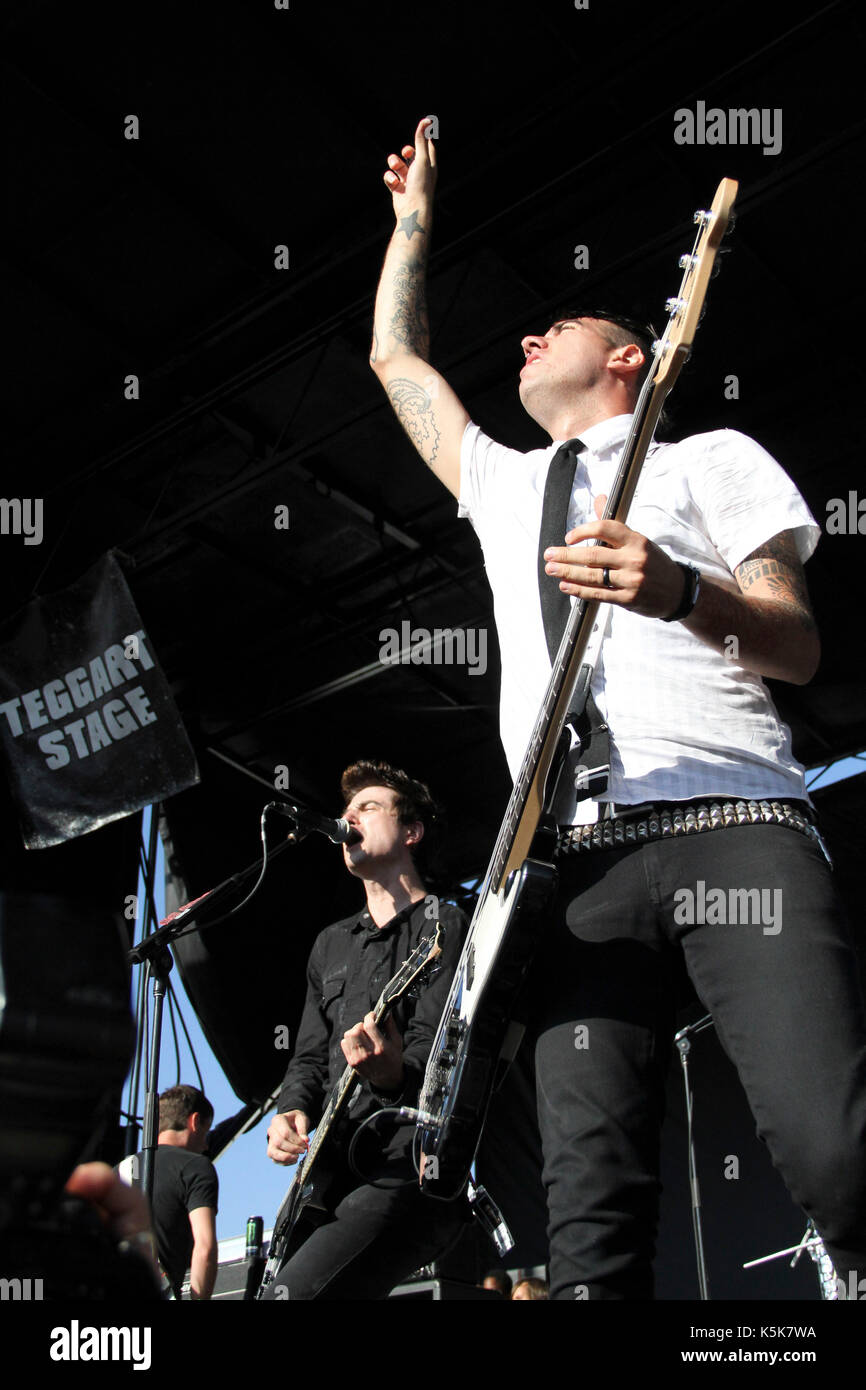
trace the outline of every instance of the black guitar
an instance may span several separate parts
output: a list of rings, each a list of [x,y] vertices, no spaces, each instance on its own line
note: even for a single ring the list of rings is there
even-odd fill
[[[255,1298],[260,1298],[285,1261],[291,1240],[300,1218],[312,1209],[320,1209],[325,1183],[320,1181],[324,1165],[320,1158],[322,1151],[333,1147],[335,1126],[363,1079],[353,1067],[348,1066],[332,1090],[307,1151],[299,1161],[292,1181],[277,1215],[267,1263]],[[442,951],[443,927],[437,922],[432,936],[421,941],[383,990],[372,1012],[377,1026],[385,1019],[404,996],[422,983]]]
[[[509,1023],[515,999],[535,947],[538,922],[556,887],[556,868],[539,858],[540,829],[544,829],[569,737],[566,720],[590,682],[593,667],[584,660],[599,606],[598,601],[575,600],[553,667],[550,682],[505,814],[427,1066],[419,1102],[421,1141],[421,1184],[433,1195],[451,1199],[463,1191],[497,1078],[515,1052],[522,1031]],[[718,246],[727,228],[738,185],[727,178],[719,185],[710,211],[695,213],[698,230],[691,253],[679,260],[684,273],[677,297],[667,302],[668,322],[661,340],[654,345],[654,362],[638,399],[615,481],[609,493],[604,518],[624,522],[665,398],[690,353]]]

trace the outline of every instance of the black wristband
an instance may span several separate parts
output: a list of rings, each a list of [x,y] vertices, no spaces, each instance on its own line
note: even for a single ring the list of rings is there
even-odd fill
[[[697,568],[684,562],[675,562],[683,572],[684,584],[682,598],[676,610],[668,617],[662,620],[666,622],[680,621],[689,615],[693,610],[697,602],[700,590],[701,574]]]

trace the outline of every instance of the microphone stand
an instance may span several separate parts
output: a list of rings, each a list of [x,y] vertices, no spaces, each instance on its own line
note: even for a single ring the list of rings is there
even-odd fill
[[[261,873],[262,861],[260,857],[254,863],[178,909],[162,920],[158,929],[145,938],[129,951],[129,962],[146,965],[153,980],[154,1010],[143,1126],[143,1154],[141,1186],[152,1205],[155,1155],[157,1146],[158,1080],[164,1003],[167,980],[174,963],[169,946],[179,936],[210,906],[226,897],[256,873]],[[299,844],[307,832],[299,828],[289,834],[285,841],[270,852],[265,848],[265,864],[293,845]],[[200,932],[217,922],[205,922],[196,928]]]
[[[689,1037],[713,1025],[712,1016],[708,1014],[694,1023],[683,1028],[676,1033],[674,1040],[680,1056],[685,1093],[688,1145],[688,1169],[693,1228],[695,1242],[699,1296],[700,1300],[708,1300],[710,1296],[704,1247],[701,1216],[701,1203],[694,1142],[693,1123],[693,1093],[689,1082],[688,1057],[691,1046]]]

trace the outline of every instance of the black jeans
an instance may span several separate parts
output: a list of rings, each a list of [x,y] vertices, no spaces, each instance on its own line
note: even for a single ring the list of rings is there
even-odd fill
[[[354,1186],[338,1201],[329,1220],[311,1231],[299,1221],[294,1250],[262,1297],[269,1299],[350,1301],[384,1299],[394,1287],[421,1267],[446,1254],[462,1233],[471,1215],[464,1199],[446,1203],[423,1194],[416,1181],[405,1187],[380,1189],[367,1185]]]
[[[562,858],[559,898],[532,979],[539,1122],[544,1150],[551,1258],[551,1298],[650,1299],[659,1189],[659,1139],[674,1020],[675,949],[682,947],[688,972],[742,1081],[759,1131],[794,1200],[813,1218],[842,1278],[853,1268],[866,1275],[866,1018],[847,924],[825,858],[811,839],[787,827],[757,824]]]

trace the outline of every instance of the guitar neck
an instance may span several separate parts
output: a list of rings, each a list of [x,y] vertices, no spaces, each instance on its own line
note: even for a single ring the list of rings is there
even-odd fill
[[[311,1167],[316,1156],[325,1141],[332,1126],[363,1079],[354,1067],[347,1065],[338,1081],[332,1089],[304,1161],[304,1178],[308,1180]],[[393,1006],[386,999],[384,991],[372,1011],[376,1025],[383,1021]]]

